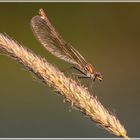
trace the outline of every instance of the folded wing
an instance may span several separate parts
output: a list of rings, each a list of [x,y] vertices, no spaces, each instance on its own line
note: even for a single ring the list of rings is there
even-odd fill
[[[82,67],[86,65],[87,63],[83,56],[76,50],[73,48],[71,44],[65,42],[64,40],[58,32],[56,32],[55,28],[52,26],[46,15],[45,16],[41,16],[37,15],[38,16],[34,16],[31,20],[31,27],[34,34],[37,39],[42,45],[43,46],[52,54],[57,57],[63,60],[73,64],[76,65],[81,68]]]

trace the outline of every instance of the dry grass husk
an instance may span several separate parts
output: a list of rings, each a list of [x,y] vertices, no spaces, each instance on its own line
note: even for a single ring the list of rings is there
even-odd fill
[[[40,57],[36,55],[32,52],[7,36],[0,33],[0,50],[5,54],[9,56],[19,63],[23,64],[29,71],[33,73],[44,83],[49,85],[49,86],[54,88],[59,94],[63,96],[66,101],[70,102],[73,106],[77,108],[87,116],[93,121],[104,128],[111,133],[117,136],[121,137],[128,138],[125,128],[122,126],[116,116],[111,113],[106,109],[103,106],[96,97],[95,97],[91,94],[89,92],[86,88],[80,85],[74,80],[70,78],[64,77],[66,76],[55,67],[49,63],[43,58]]]

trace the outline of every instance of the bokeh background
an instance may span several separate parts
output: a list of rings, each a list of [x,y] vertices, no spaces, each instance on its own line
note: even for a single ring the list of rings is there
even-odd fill
[[[93,87],[95,93],[103,105],[110,110],[115,113],[128,132],[128,136],[133,137],[139,137],[140,135],[140,86],[140,3],[0,3],[0,32],[4,33],[4,32],[39,55],[46,58],[47,60],[61,69],[61,70],[70,65],[49,54],[35,39],[30,28],[30,21],[33,16],[37,14],[39,8],[44,8],[50,20],[63,37],[69,42],[91,63],[103,74],[104,78],[100,84],[97,80]],[[28,72],[20,65],[6,56],[0,55],[0,137],[58,137],[94,137],[115,137],[91,121],[78,111],[71,108],[69,103],[63,103],[63,98],[54,94],[53,90],[34,79],[30,73]]]

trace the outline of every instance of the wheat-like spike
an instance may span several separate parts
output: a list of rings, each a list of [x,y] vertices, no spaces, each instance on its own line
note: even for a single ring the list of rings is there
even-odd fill
[[[127,135],[126,131],[117,118],[111,113],[106,109],[103,106],[98,100],[97,97],[92,96],[86,88],[77,84],[77,82],[70,78],[64,77],[66,76],[55,67],[49,63],[43,58],[39,57],[29,50],[25,48],[15,41],[5,35],[4,36],[1,32],[0,34],[0,50],[18,62],[24,65],[28,70],[36,75],[43,83],[47,84],[51,87],[52,87],[62,95],[66,101],[70,102],[73,106],[77,108],[87,116],[93,121],[107,130],[111,133],[120,137],[128,138]]]

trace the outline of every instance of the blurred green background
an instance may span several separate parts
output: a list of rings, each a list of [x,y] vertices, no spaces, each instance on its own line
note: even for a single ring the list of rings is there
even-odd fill
[[[0,32],[4,33],[4,32],[22,44],[34,51],[35,53],[44,57],[50,62],[62,69],[63,69],[70,65],[49,54],[36,40],[33,35],[30,28],[30,19],[37,14],[39,8],[44,8],[50,20],[63,37],[69,42],[91,63],[102,73],[104,78],[101,83],[97,81],[94,85],[94,91],[103,105],[110,110],[115,113],[128,132],[128,136],[133,137],[139,137],[140,123],[140,84],[140,7],[140,3],[0,3]],[[63,103],[63,98],[54,94],[53,90],[34,79],[31,74],[24,69],[24,68],[8,57],[0,55],[0,137],[80,137],[115,137],[103,129],[99,128],[96,124],[91,121],[78,111],[71,108],[69,103]]]

